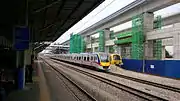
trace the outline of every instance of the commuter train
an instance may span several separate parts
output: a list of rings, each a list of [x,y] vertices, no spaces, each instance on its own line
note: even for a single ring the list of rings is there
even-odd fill
[[[106,53],[102,53],[98,52],[100,53],[88,53],[72,54],[59,54],[52,56],[53,58],[58,59],[63,61],[72,63],[81,65],[95,68],[96,70],[109,71],[110,69],[110,55]]]
[[[110,57],[110,62],[113,66],[114,65],[118,66],[123,65],[122,59],[121,55],[117,54],[111,54]]]

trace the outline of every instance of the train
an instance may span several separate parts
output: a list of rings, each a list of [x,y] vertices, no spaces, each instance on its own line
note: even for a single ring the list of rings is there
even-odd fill
[[[123,65],[122,59],[121,55],[117,54],[110,54],[110,63],[113,65],[119,66]]]
[[[96,70],[103,71],[109,71],[110,69],[110,55],[106,53],[102,53],[100,52],[98,53],[86,53],[74,54],[76,53],[70,54],[61,54],[53,55],[52,57],[53,59],[57,59],[63,61],[76,64],[86,66],[95,68]]]
[[[111,64],[114,65],[118,66],[123,65],[123,64],[122,60],[121,55],[117,54],[110,54],[102,52],[97,52],[99,53],[84,53],[76,54],[78,53],[68,54],[58,54],[51,56],[51,58],[59,60],[70,63],[76,64],[87,67],[92,67],[97,70],[100,71],[108,71],[110,70],[110,66]]]

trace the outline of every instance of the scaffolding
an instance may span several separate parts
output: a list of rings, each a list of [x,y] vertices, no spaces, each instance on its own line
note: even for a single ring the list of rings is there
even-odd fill
[[[143,14],[139,14],[141,15],[137,15],[133,17],[132,18],[132,47],[131,54],[131,58],[136,59],[143,59],[143,52],[144,48],[143,47],[144,38],[143,31],[144,33],[143,28],[143,23],[144,19],[143,18]]]
[[[104,52],[105,50],[105,40],[104,31],[98,31],[99,35],[99,52]]]
[[[82,39],[81,35],[77,34],[73,35],[71,33],[70,40],[70,53],[81,53],[85,51],[85,42],[83,38]]]
[[[154,43],[153,48],[153,55],[155,58],[156,59],[161,60],[162,58],[162,40],[154,40],[153,45]],[[157,16],[154,21],[154,29],[161,29],[162,25],[162,20],[161,16]]]
[[[81,44],[80,51],[81,53],[85,52],[86,44],[84,40],[85,39],[81,37]]]
[[[112,30],[110,33],[110,37],[111,41],[113,39],[115,39],[115,34]]]

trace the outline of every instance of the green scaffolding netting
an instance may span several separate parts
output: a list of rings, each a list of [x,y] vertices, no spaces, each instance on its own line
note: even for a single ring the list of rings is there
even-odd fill
[[[153,47],[154,45],[153,50],[153,55],[155,58],[156,59],[160,60],[162,57],[162,40],[154,40],[153,45],[154,43]],[[161,29],[162,25],[162,20],[161,16],[157,16],[154,21],[154,29]]]
[[[70,38],[70,53],[81,53],[85,52],[85,42],[83,38],[80,36],[82,35],[76,34],[75,35],[71,35]]]
[[[134,16],[132,19],[132,47],[131,58],[136,59],[143,59],[143,49],[144,51],[143,44],[144,38],[143,31],[144,33],[143,28],[143,23],[144,19],[143,18],[143,14],[139,14],[141,15]]]
[[[99,52],[104,52],[105,50],[105,41],[104,37],[105,39],[104,32],[105,31],[101,31],[97,32],[99,33]]]

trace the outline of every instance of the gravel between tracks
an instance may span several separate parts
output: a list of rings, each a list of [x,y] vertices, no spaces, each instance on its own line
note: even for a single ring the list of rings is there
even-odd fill
[[[99,101],[144,101],[144,99],[142,99],[134,95],[128,93],[122,90],[116,88],[112,86],[95,79],[87,76],[83,74],[81,74],[75,71],[68,68],[64,68],[58,64],[53,64],[53,66],[59,67],[58,69],[62,71],[66,74],[71,78],[77,82],[82,87],[88,91]]]
[[[162,77],[153,75],[140,73],[132,71],[126,70],[114,65],[111,65],[110,69],[111,67],[111,72],[123,75],[125,75],[135,78],[139,78],[143,80],[147,80],[161,84],[163,84],[169,86],[180,88],[180,80],[177,80],[169,78]]]
[[[95,72],[96,75],[102,76],[110,79],[115,81],[119,83],[123,83],[124,84],[135,88],[149,93],[155,95],[160,96],[168,100],[174,101],[178,101],[180,98],[180,94],[175,92],[170,91],[163,89],[159,88],[144,84],[139,83],[125,79],[114,76],[99,72],[94,71],[87,69],[82,68],[77,66],[74,66],[79,69],[88,71],[89,72]],[[67,63],[60,62],[60,63],[68,65],[71,65],[69,64],[65,64]]]

